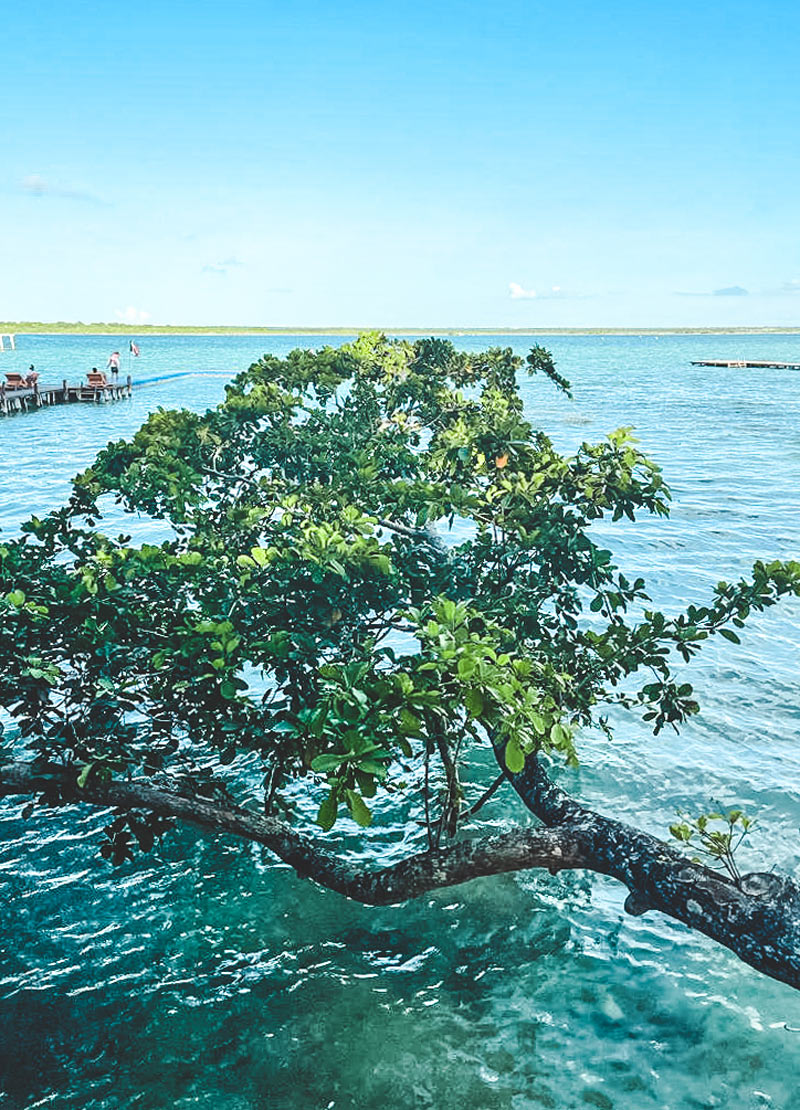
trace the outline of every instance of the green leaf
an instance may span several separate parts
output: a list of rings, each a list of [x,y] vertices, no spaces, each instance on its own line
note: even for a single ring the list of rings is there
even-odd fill
[[[740,644],[741,641],[738,635],[730,629],[722,628],[719,631],[721,636],[722,636],[727,640],[735,644]]]
[[[543,736],[547,733],[547,724],[544,717],[539,712],[532,711],[528,714],[528,718],[534,730],[538,735]]]
[[[328,796],[321,804],[318,811],[316,822],[324,831],[328,831],[335,825],[338,808],[338,801],[336,793],[333,789]]]
[[[524,769],[525,763],[525,756],[516,737],[512,737],[507,743],[505,751],[505,760],[507,769],[512,773],[519,773]]]
[[[550,740],[554,747],[558,749],[562,749],[570,744],[570,733],[561,723],[557,721],[552,726],[550,730]]]
[[[85,787],[92,770],[95,765],[94,761],[84,765],[76,781],[78,788],[82,789]]]
[[[346,792],[346,799],[348,808],[354,820],[362,827],[366,827],[370,825],[372,821],[372,814],[370,810],[364,802],[362,797],[355,791],[348,789]]]
[[[323,754],[314,758],[311,764],[312,770],[320,773],[331,770],[338,769],[343,763],[347,761],[348,756],[345,754]]]
[[[471,657],[462,657],[458,663],[457,669],[458,677],[463,680],[469,679],[475,672],[477,665],[477,660]]]
[[[414,714],[404,707],[400,713],[400,726],[403,733],[408,736],[412,736],[416,737],[421,735],[421,722]]]
[[[471,689],[466,692],[465,699],[465,704],[470,714],[474,718],[478,718],[484,710],[484,699],[482,693],[476,689]]]
[[[371,775],[381,776],[385,775],[386,769],[384,765],[373,760],[366,759],[359,762],[358,767],[361,771]]]
[[[355,775],[359,789],[364,797],[371,798],[375,796],[377,789],[375,779],[373,775],[359,768],[356,770]]]

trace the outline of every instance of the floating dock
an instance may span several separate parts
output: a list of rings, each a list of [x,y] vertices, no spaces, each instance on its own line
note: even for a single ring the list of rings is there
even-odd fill
[[[104,403],[130,397],[132,393],[132,383],[129,375],[124,383],[108,383],[104,385],[69,384],[65,379],[60,386],[35,385],[31,387],[12,388],[0,383],[0,415],[10,415],[46,406],[76,403]]]
[[[692,360],[690,365],[697,366],[722,367],[729,368],[768,368],[800,370],[800,363],[777,361],[726,360]]]

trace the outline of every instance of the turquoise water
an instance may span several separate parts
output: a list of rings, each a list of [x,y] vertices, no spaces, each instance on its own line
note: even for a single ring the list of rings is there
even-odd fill
[[[625,917],[622,887],[601,878],[531,874],[481,880],[399,908],[368,910],[301,881],[261,849],[182,831],[168,838],[160,855],[111,872],[81,840],[104,822],[97,813],[20,820],[16,804],[0,805],[0,1106],[285,1108],[289,1110],[602,1108],[618,1110],[800,1109],[800,994],[758,975],[718,946],[661,916]],[[692,357],[800,359],[800,336],[587,337],[545,339],[576,395],[569,403],[544,382],[525,383],[527,408],[564,450],[629,423],[664,469],[675,495],[672,518],[606,530],[624,568],[646,572],[654,601],[668,611],[703,598],[711,583],[745,573],[756,557],[800,557],[800,373],[691,368]],[[745,807],[760,825],[742,854],[744,867],[798,869],[800,817],[800,605],[791,603],[751,621],[741,647],[714,644],[690,670],[704,710],[679,736],[652,737],[638,720],[619,718],[615,743],[585,737],[582,766],[562,779],[596,806],[662,835],[678,808],[700,812],[712,799]],[[192,375],[141,386],[128,403],[46,410],[0,421],[0,527],[12,532],[26,515],[58,506],[76,472],[110,439],[128,435],[158,405],[203,408],[221,398],[224,380],[263,353],[312,343],[309,338],[149,337],[132,366],[135,380],[189,371]],[[0,354],[0,371],[36,364],[44,379],[74,378],[105,361],[113,345],[91,337],[21,337],[17,352]],[[486,811],[493,828],[526,819],[513,797],[501,793]],[[375,829],[375,844],[394,845],[396,831]],[[125,527],[143,540],[151,527],[144,519]],[[486,336],[457,339],[470,350],[488,345]],[[512,344],[523,353],[532,342],[515,337]]]

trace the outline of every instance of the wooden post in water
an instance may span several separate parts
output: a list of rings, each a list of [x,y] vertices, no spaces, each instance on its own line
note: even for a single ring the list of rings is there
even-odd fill
[[[66,379],[62,379],[61,386],[44,386],[37,380],[30,384],[10,389],[7,382],[0,382],[0,414],[24,413],[36,408],[59,404],[78,402],[88,402],[96,404],[106,403],[132,397],[132,380],[129,374],[123,384],[109,383],[104,386],[84,385],[80,383],[71,387]]]

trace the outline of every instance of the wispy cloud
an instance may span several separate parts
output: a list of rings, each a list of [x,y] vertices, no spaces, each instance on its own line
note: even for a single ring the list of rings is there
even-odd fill
[[[226,275],[231,268],[244,266],[243,262],[235,257],[230,257],[211,264],[207,264],[202,267],[202,272],[220,275]]]
[[[751,295],[747,289],[738,285],[733,285],[709,291],[676,291],[674,295],[682,297],[738,297]]]
[[[150,320],[151,316],[150,313],[132,306],[129,306],[124,309],[115,309],[115,316],[119,322],[129,324],[143,324]]]
[[[24,177],[21,184],[23,192],[35,197],[52,197],[73,200],[98,205],[106,205],[108,202],[90,191],[82,188],[65,186],[50,182],[38,174],[32,174]]]
[[[758,295],[769,297],[777,297],[792,296],[800,294],[800,278],[796,278],[781,282],[779,284],[763,288],[757,291]]]

